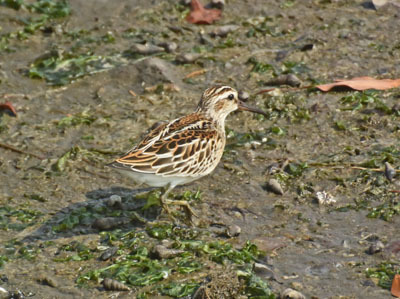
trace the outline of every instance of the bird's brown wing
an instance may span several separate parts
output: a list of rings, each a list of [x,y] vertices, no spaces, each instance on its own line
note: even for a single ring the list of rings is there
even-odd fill
[[[149,133],[137,146],[120,158],[115,160],[110,166],[117,168],[130,170],[143,173],[157,174],[163,176],[195,176],[200,175],[208,170],[210,166],[218,162],[220,156],[214,154],[223,147],[224,141],[212,124],[209,120],[191,115],[187,116],[176,120],[168,124],[161,125]]]

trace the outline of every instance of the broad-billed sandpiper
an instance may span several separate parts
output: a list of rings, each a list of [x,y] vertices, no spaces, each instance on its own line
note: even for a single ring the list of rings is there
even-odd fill
[[[191,182],[211,173],[215,169],[222,157],[226,141],[224,122],[228,114],[236,110],[242,110],[267,115],[261,110],[248,106],[238,98],[238,91],[228,86],[215,86],[205,90],[195,112],[166,123],[162,123],[148,133],[141,142],[121,157],[108,165],[139,182],[155,187],[164,187],[164,192],[161,198],[162,207],[169,213],[168,204],[180,205],[186,207],[190,213],[194,214],[187,201],[171,200],[166,197],[175,186]]]

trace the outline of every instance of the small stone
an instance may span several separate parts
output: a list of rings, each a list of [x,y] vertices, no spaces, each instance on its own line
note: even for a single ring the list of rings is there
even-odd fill
[[[211,2],[211,6],[215,8],[222,9],[225,5],[225,0],[212,0]]]
[[[192,53],[184,53],[179,55],[175,58],[176,62],[183,64],[192,63],[196,61],[197,59],[201,57],[201,55],[200,54]]]
[[[372,0],[371,2],[374,8],[377,10],[388,4],[389,1],[387,0]]]
[[[350,244],[348,240],[342,240],[342,243],[341,241],[343,248],[350,249],[351,248]]]
[[[114,246],[116,247],[111,247],[105,250],[102,254],[99,259],[103,261],[105,261],[109,259],[113,256],[114,256],[117,251],[118,251],[118,247]]]
[[[259,249],[268,253],[271,252],[278,250],[278,249],[286,247],[288,244],[287,238],[283,237],[258,237],[252,240],[252,241]]]
[[[112,207],[116,205],[116,204],[120,204],[122,201],[121,197],[118,195],[114,195],[116,194],[112,195],[111,195],[109,199],[106,201],[106,205],[110,207]]]
[[[100,230],[109,230],[116,227],[120,226],[124,224],[129,223],[130,220],[126,218],[118,218],[110,217],[107,217],[103,218],[99,218],[94,221],[92,225],[92,227],[97,229]]]
[[[305,299],[306,297],[301,293],[297,291],[290,288],[286,289],[282,292],[281,297],[283,299]]]
[[[233,225],[229,225],[226,230],[226,235],[229,237],[236,237],[240,235],[241,231],[241,227],[237,226],[239,225],[234,224]]]
[[[267,183],[267,189],[272,192],[278,195],[283,195],[284,193],[284,192],[279,182],[275,179],[270,179]]]
[[[178,47],[178,45],[174,42],[163,42],[158,45],[164,48],[166,52],[170,53],[176,51],[176,50]]]
[[[281,169],[277,163],[274,163],[270,165],[267,168],[267,169],[266,173],[270,175],[272,175],[280,171]]]
[[[306,44],[302,46],[301,46],[300,50],[304,52],[305,51],[313,50],[315,47],[315,45],[311,43],[307,43],[309,44]]]
[[[366,287],[374,287],[376,286],[375,283],[371,280],[364,280],[361,284]]]
[[[379,240],[377,241],[376,241],[372,244],[370,246],[367,251],[368,254],[372,255],[376,253],[381,252],[385,247],[385,245]]]
[[[303,285],[299,282],[294,281],[294,282],[291,283],[292,288],[296,290],[301,290],[303,289]]]
[[[158,84],[165,83],[172,83],[178,86],[182,85],[181,78],[181,74],[182,73],[178,72],[177,66],[175,66],[171,63],[165,60],[156,57],[152,57],[135,64],[136,68],[140,75],[140,77],[138,80],[149,86],[154,86],[156,82]]]
[[[60,36],[64,33],[63,26],[60,24],[54,26],[54,30],[55,34]]]
[[[385,175],[387,179],[391,182],[396,174],[396,170],[394,169],[390,163],[386,162],[385,163]]]
[[[209,33],[211,37],[225,37],[230,33],[238,29],[240,27],[236,25],[224,25],[226,26],[221,26],[214,29]]]
[[[292,74],[287,74],[289,75],[283,75],[273,79],[267,82],[265,82],[266,85],[275,86],[288,85],[293,87],[297,87],[301,85],[301,81],[296,75]]]
[[[136,43],[131,46],[131,51],[137,53],[145,55],[155,54],[157,53],[164,52],[164,48],[153,45],[148,43],[144,44],[140,44]]]
[[[270,278],[274,279],[275,278],[275,274],[271,268],[266,265],[259,263],[254,263],[253,268],[253,269],[256,274],[265,278],[272,279]]]
[[[234,217],[241,220],[243,219],[243,217],[242,213],[241,213],[238,211],[234,211],[233,214]]]
[[[179,4],[180,3],[182,5],[186,6],[190,6],[191,4],[191,0],[180,0]]]
[[[240,100],[244,102],[246,102],[249,98],[250,96],[248,92],[241,90],[240,90],[238,94],[239,101]]]
[[[287,85],[295,87],[297,87],[301,85],[301,81],[296,75],[292,74],[288,74],[286,79]]]

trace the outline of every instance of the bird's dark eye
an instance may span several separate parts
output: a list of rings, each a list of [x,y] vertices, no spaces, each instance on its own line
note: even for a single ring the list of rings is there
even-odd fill
[[[228,97],[229,100],[233,100],[234,99],[234,95],[232,94],[231,93]]]

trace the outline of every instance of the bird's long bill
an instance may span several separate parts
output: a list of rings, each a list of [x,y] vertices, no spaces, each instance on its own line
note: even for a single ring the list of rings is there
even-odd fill
[[[261,114],[265,116],[267,116],[267,114],[263,111],[262,110],[257,108],[251,107],[245,104],[244,102],[240,101],[239,102],[239,107],[238,105],[239,110],[245,111],[249,111],[255,113]]]

